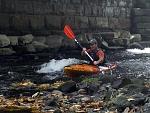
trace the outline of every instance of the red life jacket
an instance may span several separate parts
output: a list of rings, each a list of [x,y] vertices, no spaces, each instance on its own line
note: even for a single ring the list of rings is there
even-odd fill
[[[100,65],[104,65],[105,61],[106,63],[105,58],[105,52],[104,54],[103,50],[99,49],[95,49],[95,50],[88,49],[87,51],[91,56],[94,60],[95,61],[99,60],[99,57],[103,59],[103,61],[98,64]],[[92,62],[91,61],[91,63],[92,63]]]

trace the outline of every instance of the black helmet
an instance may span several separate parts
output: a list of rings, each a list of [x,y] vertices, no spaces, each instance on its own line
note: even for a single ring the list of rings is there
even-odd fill
[[[89,42],[90,45],[97,44],[97,40],[95,39],[91,39]]]

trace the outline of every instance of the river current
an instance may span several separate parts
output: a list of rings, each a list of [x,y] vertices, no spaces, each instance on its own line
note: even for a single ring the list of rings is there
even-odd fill
[[[0,62],[0,93],[6,92],[9,87],[12,83],[17,82],[24,80],[30,80],[36,83],[39,83],[44,82],[42,83],[48,82],[53,79],[60,76],[63,76],[63,67],[71,64],[86,63],[87,61],[79,59],[79,57],[70,56],[68,57],[56,59],[51,57],[48,59],[49,58],[35,59],[37,58],[31,59],[27,59],[27,57],[24,58],[26,59],[20,59],[19,55],[18,57],[1,59]],[[113,73],[116,75],[122,76],[145,77],[149,79],[150,77],[150,48],[146,48],[143,50],[136,49],[120,50],[109,51],[108,50],[107,55],[109,62],[114,62],[118,64],[117,68]]]

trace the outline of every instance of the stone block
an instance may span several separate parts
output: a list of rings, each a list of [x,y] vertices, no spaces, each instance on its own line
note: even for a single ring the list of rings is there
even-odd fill
[[[113,17],[114,15],[114,7],[106,7],[104,8],[103,9],[103,15],[106,17]]]
[[[136,24],[139,23],[150,23],[150,16],[134,16],[132,22]]]
[[[17,14],[19,15],[14,15],[12,16],[11,27],[16,30],[20,31],[23,30],[28,30],[29,28],[29,16],[27,15],[21,15]]]
[[[118,21],[120,25],[120,28],[123,29],[130,29],[130,28],[131,24],[130,26],[131,21],[130,23],[130,18],[119,18]]]
[[[40,1],[42,0],[35,0],[37,1],[32,1],[33,5],[33,14],[49,14],[53,12],[54,10],[53,11],[53,6],[54,5],[50,4],[50,1],[44,0]]]
[[[88,17],[84,16],[75,16],[75,24],[76,28],[79,28],[77,29],[82,28],[80,29],[84,28],[88,28]]]
[[[44,16],[42,15],[30,15],[29,17],[30,21],[30,25],[32,30],[40,30],[44,28],[45,26],[44,20]]]
[[[10,22],[9,24],[10,19],[10,15],[8,14],[0,14],[0,29],[8,29],[10,26]]]
[[[108,20],[108,24],[109,28],[116,29],[116,28],[120,28],[120,24],[119,23],[118,18],[109,18]]]
[[[109,28],[108,23],[108,18],[102,17],[96,17],[96,27],[101,28]]]
[[[49,15],[45,16],[45,18],[46,28],[51,29],[60,29],[61,27],[61,18],[63,17],[59,16],[52,15]]]
[[[33,14],[33,10],[32,1],[24,0],[15,0],[15,11],[16,13],[20,13]],[[13,0],[13,2],[14,2],[14,1]]]
[[[0,6],[0,11],[3,13],[14,13],[15,11],[15,4],[14,0],[1,0],[0,2],[1,8]]]
[[[94,28],[96,25],[96,21],[97,23],[96,18],[97,17],[88,17],[89,25],[90,28]]]
[[[86,5],[85,7],[84,5],[84,15],[89,16],[93,15],[92,14],[92,7],[90,5]]]
[[[145,34],[150,35],[150,29],[136,29],[135,32],[141,34]]]
[[[150,29],[150,23],[137,23],[136,26],[136,28],[141,29]]]
[[[150,16],[150,12],[149,14],[150,10],[150,9],[144,9],[138,8],[134,8],[133,10],[133,14],[137,16]]]

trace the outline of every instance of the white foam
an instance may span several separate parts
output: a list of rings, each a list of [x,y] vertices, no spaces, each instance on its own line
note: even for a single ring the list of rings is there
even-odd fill
[[[127,51],[132,53],[137,54],[150,53],[150,48],[144,48],[143,50],[139,49],[127,49]]]
[[[40,69],[36,72],[41,73],[49,73],[62,71],[64,67],[72,64],[77,64],[82,62],[86,62],[87,61],[83,61],[78,59],[73,58],[70,58],[66,59],[57,60],[53,59],[49,61],[51,62],[48,63],[44,63],[42,66],[41,64],[41,69]]]

